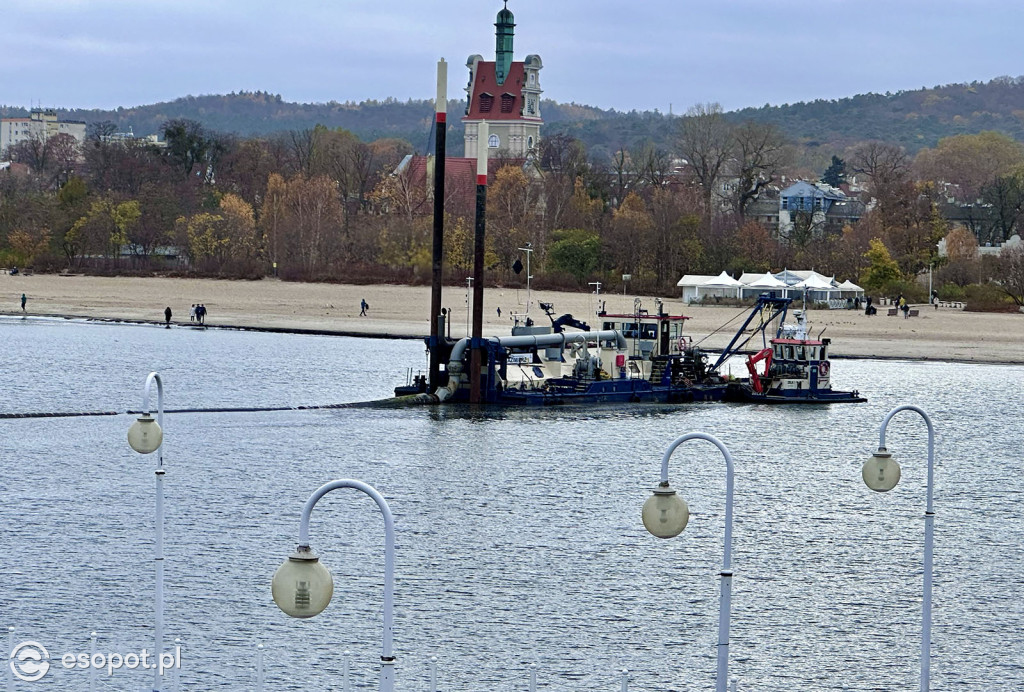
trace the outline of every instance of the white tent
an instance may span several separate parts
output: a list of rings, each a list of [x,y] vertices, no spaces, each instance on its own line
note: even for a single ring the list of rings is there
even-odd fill
[[[805,276],[806,272],[798,272],[787,269],[774,275],[775,278],[780,280],[789,286],[792,286],[802,281],[807,277]]]
[[[836,287],[835,282],[817,273],[813,273],[808,278],[790,287],[790,290],[797,291],[805,291],[807,298],[813,301],[827,301],[831,299],[833,293],[838,293],[839,289]]]
[[[677,286],[682,288],[682,302],[689,303],[699,299],[699,287],[715,277],[708,275],[685,275],[677,282]]]
[[[865,290],[858,286],[848,279],[837,287],[840,291],[843,297],[863,297]]]
[[[763,274],[743,274],[740,280],[743,285],[741,291],[743,297],[755,297],[761,293],[767,291],[780,291],[783,298],[786,297],[786,292],[787,284],[779,280],[769,273]]]
[[[697,298],[708,296],[735,297],[739,298],[742,285],[739,281],[733,278],[724,271],[719,275],[714,277],[697,287]]]

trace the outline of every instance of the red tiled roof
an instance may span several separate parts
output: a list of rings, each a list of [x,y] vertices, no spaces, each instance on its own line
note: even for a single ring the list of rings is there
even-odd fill
[[[524,62],[512,62],[504,84],[497,84],[495,62],[478,61],[469,112],[462,120],[522,120],[523,100],[522,90],[525,82]]]

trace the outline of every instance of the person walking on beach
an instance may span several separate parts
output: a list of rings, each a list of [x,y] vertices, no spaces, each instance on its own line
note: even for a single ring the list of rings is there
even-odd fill
[[[26,294],[23,293],[21,297],[21,307],[24,313],[26,311],[26,307],[27,299]]]
[[[367,310],[369,306],[365,299],[361,299],[361,309],[360,316],[367,316],[366,310]]]
[[[205,318],[207,311],[204,304],[197,304],[196,311],[197,319],[200,325],[205,325]]]
[[[903,313],[904,318],[907,319],[908,317],[909,308],[908,304],[903,295],[900,295],[898,301],[898,307]]]
[[[197,308],[196,304],[192,304],[189,315],[190,317],[190,322],[194,322],[196,319],[196,310]]]
[[[172,310],[170,306],[167,306],[164,312],[166,329],[167,328],[169,329],[170,322],[172,317]]]
[[[497,316],[500,320],[501,316],[501,310],[500,306],[498,307],[497,308]]]

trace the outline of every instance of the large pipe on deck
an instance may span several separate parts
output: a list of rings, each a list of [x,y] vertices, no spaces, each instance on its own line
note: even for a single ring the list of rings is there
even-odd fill
[[[591,332],[581,332],[495,337],[489,337],[489,341],[505,347],[534,347],[565,346],[569,344],[595,340],[615,340],[617,350],[626,350],[628,346],[626,338],[618,330],[603,330]],[[465,353],[472,340],[467,337],[462,339],[453,347],[449,363],[447,367],[449,378],[447,386],[438,388],[434,395],[438,401],[442,402],[454,396],[462,381],[463,374],[463,361]]]

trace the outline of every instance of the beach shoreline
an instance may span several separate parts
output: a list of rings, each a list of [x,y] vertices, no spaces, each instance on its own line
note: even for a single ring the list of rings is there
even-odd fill
[[[430,286],[319,284],[284,282],[274,279],[243,281],[204,279],[66,276],[62,275],[0,275],[0,316],[24,316],[163,325],[164,307],[172,307],[172,325],[190,327],[189,308],[194,303],[206,304],[208,327],[287,333],[399,339],[423,338],[429,331]],[[807,310],[811,333],[833,339],[833,357],[1002,364],[1024,364],[1024,314],[968,313],[959,309],[921,305],[917,318],[889,317],[884,308],[870,318],[860,310]],[[629,295],[531,291],[529,316],[539,325],[549,323],[538,303],[553,303],[555,316],[569,313],[597,328],[597,299],[604,301],[608,313],[631,314],[637,297],[645,310],[656,311],[655,297]],[[678,298],[661,297],[666,313],[691,317],[684,331],[709,351],[726,346],[750,308],[684,305]],[[526,311],[527,293],[523,288],[485,288],[484,305],[484,335],[508,334],[514,313]],[[450,310],[450,336],[464,337],[469,320],[465,287],[445,286],[442,304]],[[365,317],[359,315],[362,300],[370,304]],[[28,298],[25,313],[19,308],[22,293]]]

